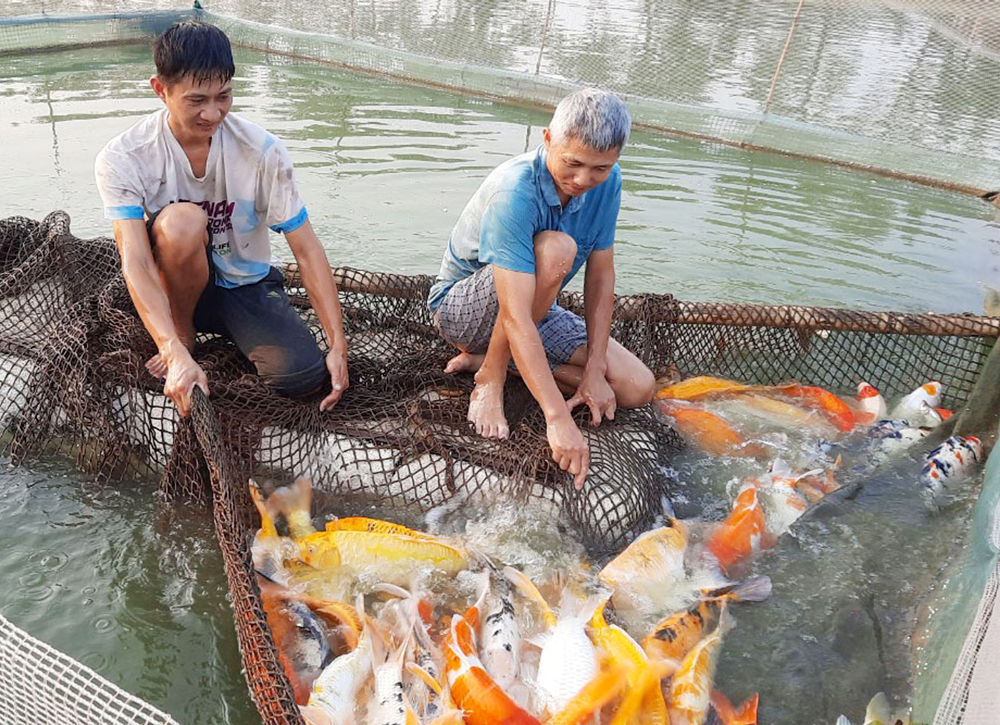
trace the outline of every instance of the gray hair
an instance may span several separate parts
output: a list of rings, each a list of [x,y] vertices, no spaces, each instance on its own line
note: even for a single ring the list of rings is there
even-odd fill
[[[562,99],[558,105],[549,126],[550,133],[555,141],[560,143],[572,138],[600,152],[623,148],[629,137],[631,128],[631,119],[627,108],[619,97],[612,93],[595,88],[584,88]]]

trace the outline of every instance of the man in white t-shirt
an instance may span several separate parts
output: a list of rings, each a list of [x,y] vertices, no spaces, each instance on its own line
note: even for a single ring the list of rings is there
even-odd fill
[[[227,335],[253,363],[262,379],[277,392],[297,398],[316,393],[330,385],[330,392],[320,401],[320,410],[332,409],[348,385],[347,348],[336,284],[295,183],[292,163],[282,142],[260,127],[231,113],[234,66],[229,40],[221,30],[203,22],[177,22],[157,38],[152,49],[157,72],[149,81],[166,108],[148,116],[108,143],[96,159],[96,177],[107,217],[113,221],[114,234],[121,255],[123,275],[138,312],[160,352],[146,364],[152,374],[165,378],[164,392],[186,416],[195,384],[208,393],[206,374],[191,356],[196,330]],[[331,348],[325,356],[284,293],[282,272],[272,266],[269,229],[283,233],[300,267],[304,285]]]

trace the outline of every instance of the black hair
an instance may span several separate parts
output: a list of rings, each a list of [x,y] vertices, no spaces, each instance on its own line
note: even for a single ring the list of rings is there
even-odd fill
[[[199,21],[186,20],[174,23],[155,39],[153,46],[153,56],[158,76],[167,85],[175,83],[190,75],[195,83],[214,81],[227,82],[236,74],[230,42],[224,32],[215,26]]]

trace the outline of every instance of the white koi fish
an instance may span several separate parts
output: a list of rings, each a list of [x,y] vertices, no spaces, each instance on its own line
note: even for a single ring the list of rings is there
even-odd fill
[[[983,460],[984,452],[982,442],[974,436],[953,436],[927,454],[925,463],[921,471],[921,481],[924,487],[925,500],[932,507],[939,507],[949,503],[955,493],[955,487],[971,475]]]
[[[357,695],[372,673],[372,638],[371,631],[374,625],[366,616],[365,623],[356,648],[352,651],[333,660],[314,681],[307,705],[301,708],[304,718],[310,722],[334,725],[354,725]],[[356,608],[359,613],[364,611],[364,601],[359,596]]]
[[[599,669],[596,649],[584,629],[597,608],[603,605],[606,596],[596,596],[580,602],[567,590],[563,591],[559,617],[555,615],[533,583],[522,572],[507,566],[503,572],[521,592],[541,608],[547,631],[536,640],[542,647],[535,684],[539,694],[539,703],[545,713],[552,715],[564,709],[573,699],[597,674]]]
[[[924,402],[932,408],[939,407],[943,391],[943,385],[937,381],[932,381],[921,386],[902,398],[892,410],[890,418],[908,420],[918,417],[921,413],[920,403]]]
[[[521,635],[506,580],[503,580],[500,586],[494,588],[497,598],[497,603],[482,623],[480,635],[480,657],[487,671],[498,685],[505,690],[509,689],[518,678],[520,659]]]

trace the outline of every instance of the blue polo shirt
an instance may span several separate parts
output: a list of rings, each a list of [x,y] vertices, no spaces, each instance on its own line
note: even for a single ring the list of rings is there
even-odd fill
[[[535,150],[508,160],[490,173],[465,208],[451,234],[437,279],[430,292],[428,303],[431,310],[435,311],[454,284],[490,263],[515,272],[535,273],[534,237],[539,231],[554,230],[565,232],[576,241],[577,251],[571,270],[563,282],[563,287],[573,278],[593,250],[609,249],[614,241],[621,194],[621,173],[617,163],[604,183],[571,200],[562,208],[554,181],[546,166],[546,151],[543,144]]]

